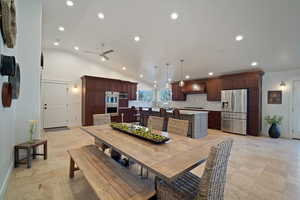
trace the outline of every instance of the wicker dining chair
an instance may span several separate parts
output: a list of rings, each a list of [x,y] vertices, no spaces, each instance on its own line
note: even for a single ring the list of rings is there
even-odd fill
[[[228,162],[233,142],[233,139],[228,139],[217,145],[212,147],[206,163],[204,172],[202,177],[200,178],[190,172],[185,173],[184,175],[169,183],[166,182],[158,178],[157,177],[155,181],[157,193],[157,199],[160,200],[223,200],[226,181],[226,174]]]
[[[164,118],[159,117],[155,116],[149,116],[148,120],[147,127],[150,128],[161,131],[163,130],[164,122]]]
[[[111,122],[111,118],[110,114],[94,114],[93,117],[93,125],[101,125],[110,124]],[[99,141],[95,139],[95,145],[102,149],[102,151],[104,151],[109,148],[108,146]],[[111,152],[111,157],[115,159],[115,160],[119,160],[121,158],[121,154],[117,152],[112,149]]]
[[[184,136],[188,136],[189,125],[189,121],[187,120],[182,120],[171,118],[169,118],[168,121],[167,132],[170,133],[171,133]]]

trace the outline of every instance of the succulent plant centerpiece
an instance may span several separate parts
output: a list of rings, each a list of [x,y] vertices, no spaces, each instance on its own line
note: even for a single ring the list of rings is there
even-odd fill
[[[111,123],[111,126],[112,128],[120,131],[149,141],[153,143],[160,144],[164,143],[169,140],[169,138],[155,133],[150,129],[145,127],[122,123]]]

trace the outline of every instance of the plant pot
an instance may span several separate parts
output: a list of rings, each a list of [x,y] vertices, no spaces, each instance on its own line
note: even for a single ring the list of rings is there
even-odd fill
[[[280,132],[279,128],[276,124],[272,124],[270,128],[269,129],[269,136],[272,138],[279,138],[280,136]]]

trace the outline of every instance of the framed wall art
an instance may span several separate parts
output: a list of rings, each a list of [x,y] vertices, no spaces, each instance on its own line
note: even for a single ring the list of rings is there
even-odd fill
[[[282,91],[278,90],[279,91],[268,91],[268,104],[282,104]]]

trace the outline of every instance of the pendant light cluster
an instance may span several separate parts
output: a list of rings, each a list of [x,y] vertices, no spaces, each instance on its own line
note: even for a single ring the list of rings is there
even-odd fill
[[[183,79],[183,66],[184,60],[182,59],[180,60],[181,64],[181,79],[179,83],[179,86],[182,87],[183,87],[185,83]]]

